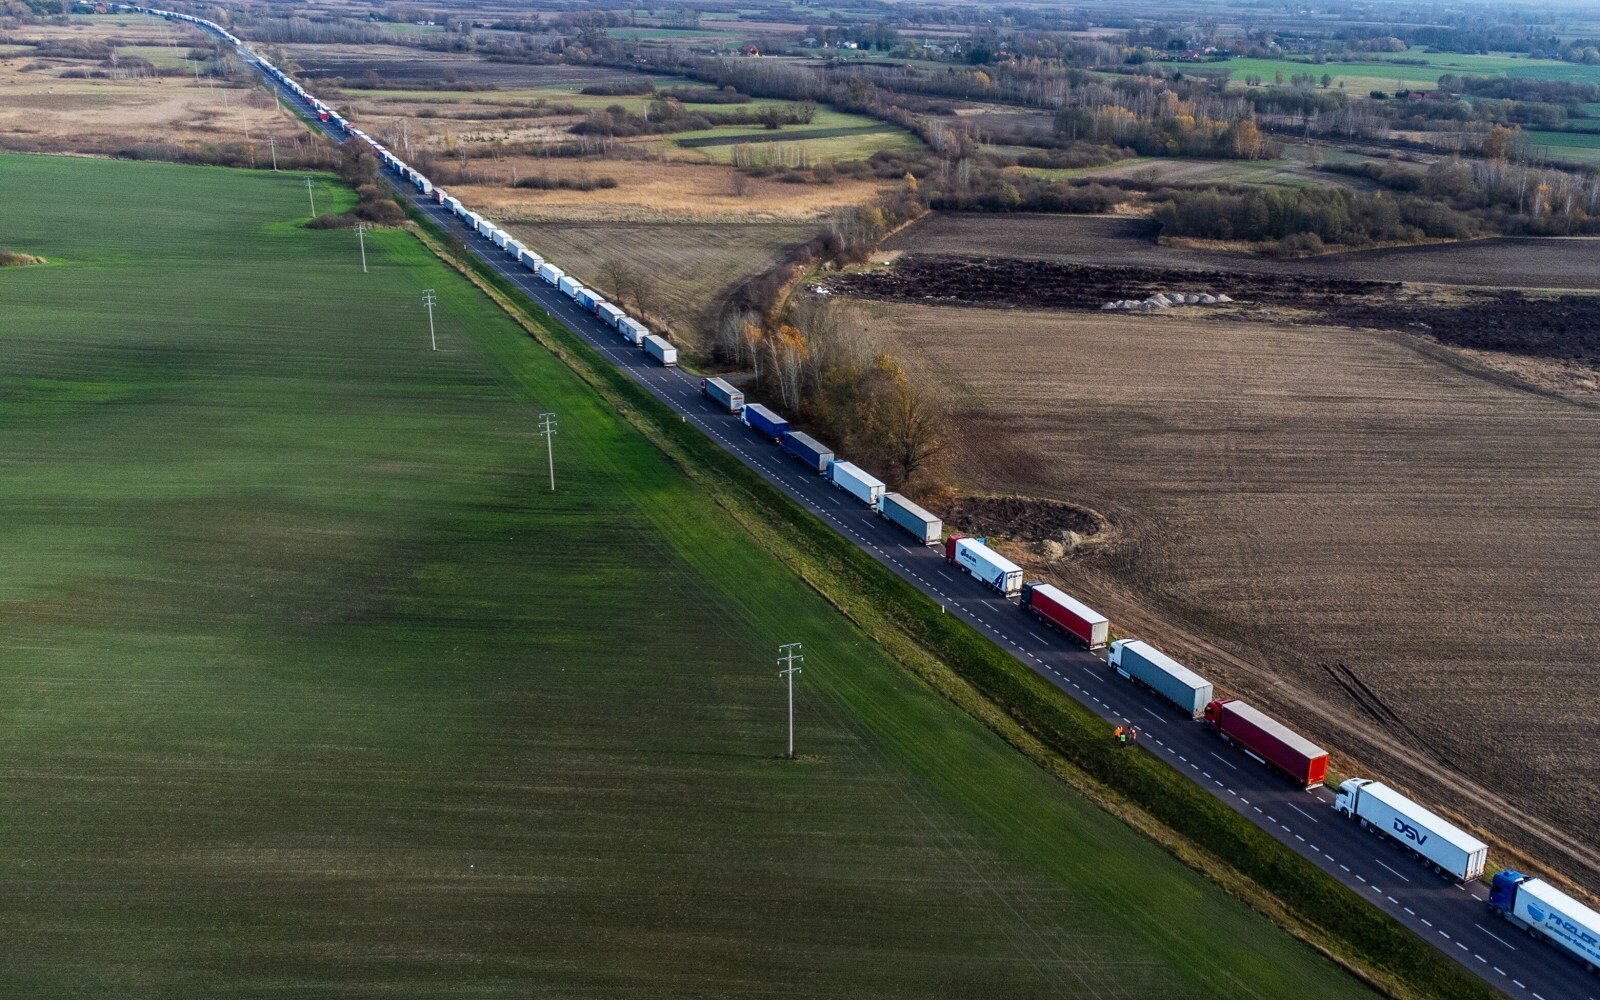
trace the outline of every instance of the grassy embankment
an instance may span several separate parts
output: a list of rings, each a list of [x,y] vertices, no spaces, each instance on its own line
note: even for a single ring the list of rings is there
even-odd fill
[[[949,630],[901,588],[548,327],[537,331],[578,366],[582,379],[405,231],[369,232],[370,274],[361,274],[350,232],[303,230],[305,188],[295,176],[84,159],[5,156],[7,242],[49,263],[0,271],[4,341],[0,635],[7,694],[0,737],[1,992],[26,996],[354,993],[526,995],[527,990],[631,996],[835,995],[1358,996],[1356,983],[1049,775],[917,681],[767,549],[774,546],[819,584],[849,583],[838,602],[939,684],[951,678],[908,642],[923,633],[947,655],[997,667],[976,637]],[[783,700],[771,659],[785,641],[804,641],[799,763],[779,761]],[[556,411],[558,491],[549,492],[534,416]],[[440,351],[428,351],[422,289],[437,291]],[[347,208],[352,196],[325,177],[316,191],[320,210]]]
[[[1322,947],[1366,971],[1383,987],[1400,995],[1448,998],[1495,996],[1494,992],[1415,936],[1149,754],[1121,754],[1106,738],[1104,723],[973,630],[953,618],[791,502],[666,410],[577,338],[555,324],[504,281],[469,256],[446,249],[588,381],[614,402],[747,528],[924,681],[1005,738],[1048,771],[1068,781],[1168,846],[1177,855]]]

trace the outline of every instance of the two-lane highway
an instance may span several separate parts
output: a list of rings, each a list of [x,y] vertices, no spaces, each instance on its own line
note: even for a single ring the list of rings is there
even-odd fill
[[[395,190],[441,227],[460,236],[470,251],[689,423],[880,562],[1109,723],[1130,724],[1141,730],[1139,745],[1193,779],[1207,791],[1507,995],[1542,1000],[1600,1000],[1600,981],[1561,953],[1518,932],[1488,913],[1485,886],[1449,884],[1386,839],[1370,835],[1334,814],[1330,790],[1295,788],[1241,749],[1225,743],[1152,694],[1118,677],[1099,655],[1084,650],[1020,611],[1019,607],[948,564],[937,549],[919,544],[867,507],[789,457],[700,394],[700,380],[679,369],[661,367],[586,312],[398,176],[385,169],[384,176]],[[263,79],[303,115],[304,106],[270,76]],[[305,117],[338,144],[347,138],[338,129]]]

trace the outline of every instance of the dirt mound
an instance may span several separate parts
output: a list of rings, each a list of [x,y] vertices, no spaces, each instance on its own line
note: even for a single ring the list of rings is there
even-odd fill
[[[964,495],[943,504],[941,513],[946,522],[962,531],[994,538],[1033,544],[1058,544],[1065,551],[1089,541],[1104,541],[1111,533],[1110,521],[1096,511],[1064,501],[1015,495],[1005,496],[986,496]]]
[[[892,300],[1030,308],[1099,309],[1107,302],[1126,299],[1143,299],[1156,293],[1225,294],[1242,304],[1319,308],[1358,297],[1399,291],[1400,283],[1298,275],[1264,274],[1122,265],[1092,265],[1032,259],[906,254],[888,268],[840,275],[828,281],[829,291]]]

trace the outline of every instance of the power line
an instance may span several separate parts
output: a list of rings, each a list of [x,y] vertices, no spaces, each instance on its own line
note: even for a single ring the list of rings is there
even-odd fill
[[[804,660],[802,653],[803,643],[790,643],[779,646],[778,664],[785,665],[785,669],[778,671],[778,676],[787,678],[788,732],[788,743],[787,758],[791,760],[795,759],[794,742],[794,701],[793,694],[794,676],[802,671],[798,664]]]
[[[433,312],[436,301],[436,294],[431,288],[423,292],[424,302],[428,315],[430,334],[430,341],[432,346],[432,350],[437,351],[437,345],[434,324]]]
[[[551,412],[544,412],[539,415],[540,425],[539,434],[545,437],[547,442],[547,456],[549,465],[550,489],[553,493],[555,486],[555,482],[553,462],[553,438],[557,431],[555,414]]]

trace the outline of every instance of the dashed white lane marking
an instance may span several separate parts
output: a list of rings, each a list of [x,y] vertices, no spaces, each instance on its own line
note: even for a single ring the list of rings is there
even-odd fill
[[[1380,860],[1374,859],[1375,863],[1384,868],[1404,881],[1409,883],[1411,879],[1397,871]]]
[[[1047,644],[1047,640],[1030,630],[1026,630],[1030,636],[1040,643],[1043,644]]]
[[[1300,813],[1313,822],[1319,822],[1319,820],[1314,816],[1292,803],[1287,803],[1289,807]]]
[[[1214,752],[1210,752],[1210,755],[1223,764],[1234,770],[1238,770],[1237,766],[1227,760]]]
[[[1476,923],[1473,925],[1491,938],[1495,940],[1509,949],[1516,950],[1516,947],[1500,937],[1482,925]]]
[[[1431,929],[1435,926],[1431,922],[1425,918],[1419,918],[1422,923]]]

